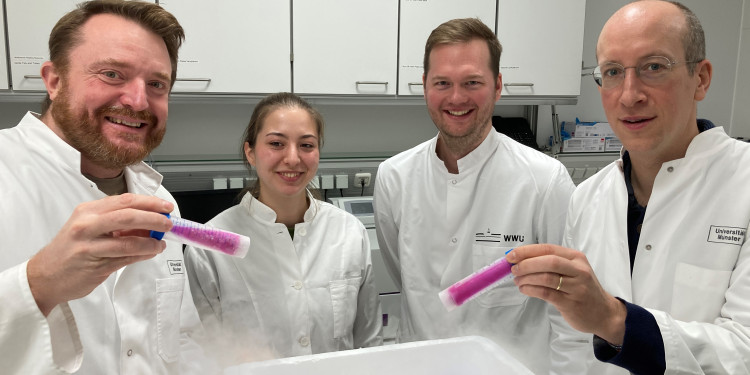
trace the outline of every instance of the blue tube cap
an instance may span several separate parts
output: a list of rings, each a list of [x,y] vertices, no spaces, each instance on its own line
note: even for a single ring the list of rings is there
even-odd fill
[[[165,234],[165,232],[161,232],[152,230],[150,232],[150,237],[158,240],[162,240]],[[164,215],[168,218],[170,218],[170,214],[168,213],[161,213]]]

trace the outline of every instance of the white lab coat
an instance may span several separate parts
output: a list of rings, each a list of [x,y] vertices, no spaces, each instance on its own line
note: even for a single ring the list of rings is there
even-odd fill
[[[656,178],[643,224],[631,279],[627,233],[627,211],[628,195],[622,170],[622,160],[618,160],[581,184],[571,199],[565,242],[567,246],[585,252],[600,282],[608,292],[645,308],[655,316],[663,338],[666,357],[667,374],[750,374],[750,246],[746,236],[750,221],[750,144],[730,139],[721,127],[703,131],[691,141],[684,158],[664,163]],[[590,374],[628,373],[618,367],[597,361]],[[733,233],[720,236],[717,231]]]
[[[378,345],[382,345],[382,321],[379,297],[374,283],[368,234],[362,223],[352,215],[327,203],[316,200],[308,194],[311,204],[304,216],[304,222],[295,225],[293,240],[284,224],[276,222],[276,212],[247,193],[238,205],[229,208],[209,221],[210,225],[248,236],[251,240],[251,249],[244,259],[191,247],[186,248],[186,261],[194,298],[202,321],[214,339],[215,351],[219,353],[224,364],[229,365],[263,359],[304,355]]]
[[[163,253],[150,260],[140,262],[117,271],[113,297],[102,284],[85,297],[57,305],[45,320],[31,294],[26,275],[26,261],[52,239],[80,203],[106,197],[97,187],[80,173],[80,154],[57,136],[30,111],[16,127],[0,131],[0,211],[2,215],[0,230],[0,271],[0,300],[4,301],[0,310],[0,352],[2,356],[2,372],[12,374],[45,374],[75,372],[86,374],[156,374],[197,373],[204,370],[198,366],[202,351],[189,336],[200,324],[188,290],[180,244],[169,243]],[[129,192],[152,195],[174,202],[171,196],[160,184],[161,176],[143,163],[124,169]],[[197,362],[183,362],[182,354]]]
[[[388,269],[401,291],[401,314],[397,337],[400,342],[477,335],[491,338],[535,373],[548,374],[551,367],[563,371],[571,359],[551,348],[551,324],[566,324],[561,318],[551,323],[548,316],[548,305],[543,301],[522,295],[511,279],[451,312],[447,312],[438,298],[439,292],[480,268],[504,256],[507,250],[524,244],[543,243],[561,243],[567,206],[574,185],[562,164],[493,130],[476,149],[458,161],[459,174],[450,174],[435,152],[437,137],[388,159],[380,165],[376,178],[374,204],[379,245]]]

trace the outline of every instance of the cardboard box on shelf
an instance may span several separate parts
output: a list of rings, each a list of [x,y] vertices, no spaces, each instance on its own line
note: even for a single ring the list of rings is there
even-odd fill
[[[620,151],[622,147],[622,143],[621,142],[618,138],[614,137],[607,137],[606,139],[605,137],[605,142],[604,151],[607,152],[618,152]]]
[[[605,152],[605,137],[597,138],[585,138],[575,137],[563,141],[563,143],[561,151],[566,153],[575,152]]]
[[[575,136],[577,138],[591,137],[595,138],[604,137],[615,137],[615,135],[611,128],[609,123],[603,122],[587,122],[585,123],[580,123],[576,125]]]

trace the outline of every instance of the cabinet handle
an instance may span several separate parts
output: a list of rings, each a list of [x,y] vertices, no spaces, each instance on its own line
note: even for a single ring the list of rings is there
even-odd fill
[[[533,87],[534,85],[534,83],[505,83],[504,85],[505,87],[516,86]]]
[[[209,78],[176,78],[176,81],[182,81],[201,82],[211,82],[211,79]]]
[[[26,79],[40,79],[43,78],[39,75],[24,75],[23,78]]]
[[[409,82],[408,85],[408,86],[412,87],[410,86],[423,86],[423,83],[421,82]]]
[[[386,81],[356,81],[356,85],[385,85],[387,88],[388,82]]]

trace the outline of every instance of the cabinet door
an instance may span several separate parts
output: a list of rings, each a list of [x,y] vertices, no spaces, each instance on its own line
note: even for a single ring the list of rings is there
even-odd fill
[[[396,93],[396,57],[398,34],[398,0],[294,0],[293,7],[294,92],[301,94],[343,94],[392,95]]]
[[[160,4],[177,18],[185,30],[186,39],[179,52],[179,61],[177,71],[177,79],[172,92],[268,93],[291,90],[290,41],[290,1],[264,0],[161,0]]]
[[[424,50],[427,39],[432,30],[442,23],[451,19],[475,17],[480,19],[493,30],[495,29],[496,0],[464,0],[460,1],[448,0],[401,0],[399,48],[399,74],[398,95],[423,95],[422,79]]]
[[[577,96],[580,92],[581,68],[585,11],[585,0],[498,0],[497,35],[503,47],[500,71],[502,75],[503,87],[502,95],[515,96]]]
[[[50,32],[58,20],[66,13],[74,9],[81,0],[39,0],[35,1],[15,0],[5,0],[6,7],[8,36],[8,51],[11,74],[11,87],[17,91],[45,91],[45,87],[40,75],[41,64],[49,59],[48,41]]]
[[[4,19],[2,15],[0,15],[0,90],[7,90],[9,87],[8,75],[9,73],[7,63],[7,56],[5,44],[5,23]]]

